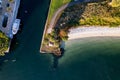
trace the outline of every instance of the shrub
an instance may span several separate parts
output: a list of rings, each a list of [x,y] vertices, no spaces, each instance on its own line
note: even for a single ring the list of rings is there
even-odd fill
[[[0,56],[6,55],[4,54],[7,49],[8,49],[9,39],[6,35],[1,32],[0,33]]]
[[[113,6],[111,7],[116,7],[120,6],[120,0],[112,0],[112,2],[110,4]]]

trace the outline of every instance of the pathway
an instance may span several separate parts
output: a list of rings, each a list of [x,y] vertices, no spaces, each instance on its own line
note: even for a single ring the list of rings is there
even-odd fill
[[[47,31],[47,33],[51,33],[53,27],[55,26],[56,20],[58,16],[58,14],[59,14],[66,8],[72,6],[76,4],[78,4],[82,2],[83,1],[79,0],[77,1],[71,2],[64,5],[57,10],[52,18],[51,23],[50,21],[49,27]]]

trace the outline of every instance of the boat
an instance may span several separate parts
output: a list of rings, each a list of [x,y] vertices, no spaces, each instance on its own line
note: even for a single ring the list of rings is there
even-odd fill
[[[20,23],[20,19],[15,19],[15,22],[13,23],[12,30],[13,35],[17,34],[17,33],[19,29]]]

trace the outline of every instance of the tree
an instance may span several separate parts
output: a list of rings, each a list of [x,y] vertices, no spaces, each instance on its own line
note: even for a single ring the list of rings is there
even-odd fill
[[[66,36],[62,37],[63,42],[64,41],[67,41],[69,37],[67,36]]]
[[[64,41],[67,41],[68,39],[68,32],[70,31],[63,29],[61,29],[59,34],[60,38]]]
[[[113,1],[109,4],[113,7],[117,7],[120,6],[120,0],[111,0]]]
[[[55,41],[54,44],[55,47],[59,47],[60,43],[61,42]]]
[[[45,38],[43,43],[46,45],[50,42],[49,41],[47,38]]]
[[[68,31],[67,31],[63,29],[61,29],[59,33],[60,38],[61,37],[66,36],[68,35]]]
[[[5,37],[5,33],[4,35],[1,31],[0,34],[0,56],[4,56],[6,54],[4,54],[6,50],[7,52],[9,41],[9,39],[6,35]]]

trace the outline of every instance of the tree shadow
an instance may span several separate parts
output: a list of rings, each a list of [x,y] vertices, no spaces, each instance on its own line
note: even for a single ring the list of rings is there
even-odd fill
[[[88,0],[82,1],[84,0],[80,0],[73,2],[69,3],[67,7],[63,10],[61,16],[59,17],[57,22],[56,23],[55,27],[57,27],[61,29],[65,29],[66,28],[67,29],[74,28],[78,26],[79,26],[81,18],[82,20],[83,18],[83,16],[82,16],[85,10],[87,5],[90,3],[97,3],[105,1],[105,0]],[[107,1],[109,0],[106,0]],[[88,13],[89,15],[89,12]]]
[[[59,63],[59,59],[63,57],[65,52],[65,49],[64,48],[60,48],[61,54],[60,56],[54,55],[53,53],[53,60],[52,69],[55,70],[58,68]]]
[[[78,26],[79,26],[80,20],[81,19],[83,18],[82,15],[83,14],[85,10],[87,5],[90,3],[97,2],[95,3],[104,1],[106,0],[84,0],[88,2],[84,2],[83,0],[79,0],[74,2],[69,3],[63,11],[59,14],[58,15],[57,19],[56,17],[57,22],[56,20],[54,29],[58,29],[56,30],[60,31],[60,29],[66,29],[64,30],[69,32],[70,27],[71,28],[74,28]],[[59,56],[57,56],[53,54],[53,66],[52,67],[54,70],[58,68],[59,60],[60,58],[64,56],[65,50],[65,44],[64,47],[60,47],[61,55]]]

